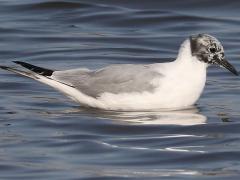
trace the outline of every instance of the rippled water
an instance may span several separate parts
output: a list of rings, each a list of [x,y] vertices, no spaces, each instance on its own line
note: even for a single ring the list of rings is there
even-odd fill
[[[207,85],[203,94],[196,106],[182,111],[164,112],[116,112],[82,108],[51,88],[37,82],[0,70],[0,76],[0,179],[145,179],[238,179],[240,172],[240,142],[239,138],[240,126],[239,97],[240,83],[239,78],[220,68],[210,67]],[[1,0],[0,5],[0,64],[5,65],[13,65],[12,60],[22,60],[45,67],[57,69],[65,69],[77,67],[99,68],[114,63],[144,63],[161,62],[176,57],[180,43],[191,34],[204,32],[212,34],[222,41],[229,61],[240,69],[239,51],[240,37],[240,5],[239,1],[207,0],[162,1],[112,0],[73,1],[27,0]]]

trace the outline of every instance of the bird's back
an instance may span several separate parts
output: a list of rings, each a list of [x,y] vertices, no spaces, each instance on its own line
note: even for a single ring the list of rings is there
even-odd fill
[[[163,76],[159,72],[155,71],[150,65],[134,64],[126,64],[122,65],[112,65],[99,70],[93,71],[88,70],[84,69],[79,69],[63,71],[55,71],[51,77],[56,80],[72,86],[76,88],[83,93],[87,95],[95,98],[99,96],[104,93],[111,93],[116,94],[136,92],[151,92],[156,88],[151,82],[154,78]]]

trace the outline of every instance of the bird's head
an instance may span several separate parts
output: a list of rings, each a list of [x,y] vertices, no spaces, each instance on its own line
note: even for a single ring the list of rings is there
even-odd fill
[[[213,64],[218,65],[227,69],[231,72],[236,75],[239,75],[235,68],[225,59],[224,50],[222,44],[214,37],[210,35],[206,34],[196,34],[198,35],[194,35],[190,36],[190,41],[192,56],[198,57],[197,58],[198,60],[208,64]]]

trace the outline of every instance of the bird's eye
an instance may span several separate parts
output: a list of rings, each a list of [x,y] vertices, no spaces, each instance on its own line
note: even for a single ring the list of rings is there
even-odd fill
[[[212,53],[215,53],[216,52],[216,48],[212,47],[208,50]]]

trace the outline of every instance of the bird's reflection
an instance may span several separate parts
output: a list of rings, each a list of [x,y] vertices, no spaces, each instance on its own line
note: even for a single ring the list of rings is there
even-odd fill
[[[111,111],[101,110],[90,108],[81,107],[75,108],[65,111],[65,113],[79,113],[84,114],[89,116],[93,116],[97,118],[104,119],[114,120],[124,122],[138,124],[147,124],[152,125],[156,124],[163,125],[184,125],[182,126],[192,125],[205,124],[207,120],[206,116],[205,116],[201,114],[200,113],[198,108],[194,106],[187,109],[179,110],[166,111],[161,110],[157,111]]]

